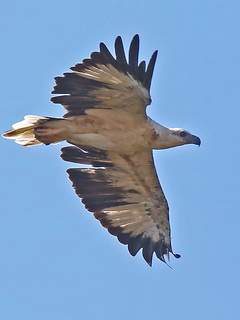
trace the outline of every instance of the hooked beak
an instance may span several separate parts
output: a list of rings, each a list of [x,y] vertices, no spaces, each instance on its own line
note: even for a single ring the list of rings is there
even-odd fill
[[[188,143],[193,144],[200,146],[201,145],[201,141],[200,138],[194,135],[191,135],[191,136]]]

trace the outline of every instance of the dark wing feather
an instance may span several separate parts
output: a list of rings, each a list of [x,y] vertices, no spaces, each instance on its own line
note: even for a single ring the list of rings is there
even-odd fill
[[[133,69],[134,74],[137,70],[138,68],[138,64],[139,46],[139,36],[137,35],[135,35],[130,45],[129,52],[129,64]]]
[[[154,68],[156,61],[157,55],[157,51],[155,51],[152,56],[148,65],[143,82],[143,86],[148,90],[150,90],[151,82],[154,69]]]
[[[72,168],[67,171],[76,193],[81,198],[83,203],[88,210],[94,213],[94,215],[109,232],[117,237],[120,242],[127,245],[131,255],[135,255],[142,247],[142,253],[144,258],[149,265],[152,265],[152,259],[154,251],[159,260],[165,261],[164,256],[169,254],[172,250],[170,236],[170,230],[168,214],[168,205],[156,175],[151,152],[147,151],[131,155],[122,155],[89,147],[80,147],[73,146],[63,148],[61,156],[64,160],[93,166],[93,168]]]
[[[145,61],[142,61],[139,65],[137,72],[138,73],[137,77],[138,76],[139,81],[143,82],[144,81],[145,71],[146,65]]]
[[[56,84],[52,93],[61,95],[56,96],[51,99],[52,102],[62,104],[67,111],[64,117],[79,115],[86,113],[88,109],[97,108],[106,108],[110,109],[119,108],[127,110],[132,114],[140,113],[146,119],[145,108],[151,102],[150,95],[150,87],[156,56],[156,51],[149,63],[147,70],[145,70],[145,60],[138,64],[139,48],[139,36],[135,35],[131,43],[129,50],[129,62],[127,62],[121,37],[117,37],[115,44],[115,49],[116,57],[115,59],[104,43],[100,43],[100,51],[92,53],[90,58],[86,59],[71,68],[72,72],[64,73],[64,77],[55,77]]]
[[[115,63],[115,59],[114,58],[104,43],[100,43],[100,53],[106,58],[106,62],[110,64],[111,64]]]
[[[127,62],[124,50],[123,41],[122,43],[122,39],[119,35],[116,39],[115,44],[116,60],[123,65],[127,65]]]

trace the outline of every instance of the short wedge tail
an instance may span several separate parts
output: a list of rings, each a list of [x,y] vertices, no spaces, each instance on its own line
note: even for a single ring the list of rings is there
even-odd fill
[[[20,144],[25,147],[30,146],[43,144],[47,145],[52,143],[56,143],[65,140],[61,136],[56,124],[60,121],[66,121],[63,119],[54,118],[32,115],[25,116],[23,121],[13,124],[13,130],[6,131],[2,136],[9,139],[14,139],[16,143]]]

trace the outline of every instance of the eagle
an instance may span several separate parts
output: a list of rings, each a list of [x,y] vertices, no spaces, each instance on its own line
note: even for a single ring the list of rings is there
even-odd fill
[[[90,57],[70,68],[71,71],[55,78],[56,83],[52,92],[54,96],[50,100],[56,104],[60,104],[67,110],[63,118],[58,118],[29,115],[25,116],[24,120],[13,125],[13,129],[3,134],[5,138],[13,139],[22,146],[49,145],[64,141],[71,144],[61,149],[61,158],[66,161],[84,165],[78,168],[69,168],[67,172],[77,195],[81,198],[82,202],[87,210],[93,213],[103,226],[123,244],[127,245],[130,253],[134,257],[140,249],[143,257],[151,267],[154,252],[158,259],[166,263],[166,257],[169,261],[170,253],[178,259],[180,254],[173,253],[171,241],[168,204],[157,176],[153,158],[153,150],[170,148],[187,144],[194,144],[200,146],[201,141],[198,137],[183,129],[177,128],[167,128],[157,123],[146,115],[146,107],[151,104],[150,87],[157,55],[157,50],[153,53],[147,65],[145,61],[138,62],[139,50],[139,35],[135,35],[130,44],[128,57],[126,57],[122,39],[119,35],[115,41],[115,58],[104,43],[100,43],[99,51],[91,53]]]

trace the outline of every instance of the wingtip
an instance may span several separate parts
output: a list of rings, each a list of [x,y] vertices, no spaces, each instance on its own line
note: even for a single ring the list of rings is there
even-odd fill
[[[145,257],[144,258],[144,259],[151,268],[152,266],[152,257],[150,260]],[[161,261],[165,263],[168,267],[172,269],[172,268],[166,261],[163,255],[161,258],[159,258]],[[178,259],[182,256],[179,254],[173,254],[174,257]],[[170,261],[170,259],[169,255],[167,255],[168,261]]]
[[[150,267],[152,267],[152,261],[148,262],[147,262]]]
[[[139,34],[135,34],[133,37],[132,41],[138,41],[139,42],[140,41],[140,37]]]
[[[105,48],[105,44],[102,42],[101,43],[100,41],[99,46],[101,52],[101,48],[104,46]]]
[[[149,257],[145,257],[143,254],[144,261],[145,260],[150,267],[152,267],[152,258],[154,257],[147,258]]]
[[[102,42],[99,43],[100,52],[102,52],[104,50],[108,50],[107,46]]]
[[[139,41],[139,34],[137,32],[133,37],[133,39],[137,39],[137,37]]]
[[[144,248],[143,247],[142,255],[144,259],[151,268],[152,266],[153,253],[152,251],[149,255],[149,252],[145,252]]]
[[[115,41],[122,41],[122,37],[120,35],[118,36],[117,36]]]
[[[150,90],[151,83],[154,69],[157,57],[158,51],[157,49],[152,55],[148,64],[145,78],[144,85],[147,89],[148,90]]]

